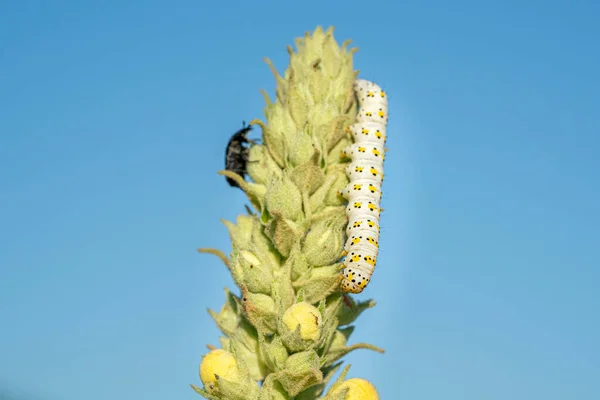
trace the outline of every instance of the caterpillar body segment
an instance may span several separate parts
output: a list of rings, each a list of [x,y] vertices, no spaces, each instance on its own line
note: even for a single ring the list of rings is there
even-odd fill
[[[349,183],[345,188],[340,191],[340,195],[346,199],[351,200],[358,197],[372,196],[380,200],[382,195],[381,186],[381,182],[376,180],[367,178],[363,178]]]
[[[379,122],[383,124],[387,124],[388,119],[387,112],[384,108],[375,106],[368,109],[362,109],[359,113],[357,118],[359,121],[374,122]]]
[[[365,216],[374,219],[378,220],[380,215],[379,200],[374,198],[364,196],[366,197],[360,197],[350,200],[346,208],[346,212],[349,217],[356,216]]]
[[[385,104],[387,107],[387,96],[380,86],[373,82],[362,79],[356,79],[353,85],[353,87],[360,105],[367,103],[376,103],[376,102]]]
[[[376,249],[373,251],[377,252],[379,247],[379,232],[377,232],[365,229],[360,229],[362,230],[358,230],[349,236],[343,250],[342,256],[346,256],[350,251],[357,250],[361,250],[363,246],[369,250],[372,248]]]
[[[345,171],[351,183],[339,192],[348,201],[346,212],[349,221],[346,229],[347,239],[342,254],[344,258],[341,280],[341,290],[346,293],[361,293],[371,280],[378,257],[380,232],[379,221],[381,210],[379,206],[382,195],[381,188],[384,176],[383,166],[385,155],[385,145],[387,137],[386,127],[388,119],[388,102],[386,93],[375,83],[362,79],[358,79],[353,83],[359,106],[357,122],[348,127],[347,131],[354,140],[353,144],[342,150],[341,157],[352,159]]]
[[[379,163],[362,160],[359,159],[352,162],[346,167],[346,174],[349,178],[351,183],[355,180],[368,178],[369,179],[373,179],[379,183],[381,183],[384,177],[382,164]]]
[[[387,138],[385,126],[382,127],[382,124],[377,122],[359,122],[349,126],[348,130],[351,134],[355,143],[361,143],[359,144],[367,143],[377,145],[383,148],[385,145]]]
[[[354,215],[349,217],[349,222],[346,229],[346,233],[349,237],[354,234],[360,231],[364,230],[374,232],[379,235],[380,231],[380,228],[377,220],[370,217],[366,217],[361,215]]]
[[[355,143],[342,150],[341,155],[344,157],[352,159],[353,161],[360,160],[370,161],[379,164],[380,166],[383,164],[384,156],[385,151],[383,146],[377,144],[367,143]]]

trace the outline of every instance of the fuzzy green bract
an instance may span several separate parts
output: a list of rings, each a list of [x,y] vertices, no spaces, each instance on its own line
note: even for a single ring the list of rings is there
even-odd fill
[[[251,147],[248,169],[249,182],[228,171],[219,171],[240,183],[255,211],[250,215],[239,215],[235,223],[225,221],[232,243],[232,250],[229,258],[216,249],[198,249],[219,256],[228,267],[240,293],[225,292],[225,303],[219,312],[208,310],[223,335],[220,339],[221,348],[234,355],[241,373],[238,382],[216,377],[216,386],[210,390],[192,385],[198,393],[209,399],[232,399],[255,400],[338,398],[339,395],[327,397],[324,388],[342,364],[342,357],[358,347],[384,352],[368,343],[348,344],[354,322],[361,312],[375,304],[371,301],[356,304],[352,299],[344,302],[340,290],[340,257],[346,238],[345,200],[337,194],[348,182],[339,151],[353,142],[344,129],[355,122],[358,108],[353,89],[353,83],[358,73],[353,67],[353,56],[357,48],[348,49],[349,40],[340,47],[334,40],[332,27],[325,32],[319,27],[313,32],[295,40],[297,51],[288,46],[290,64],[282,77],[267,58],[277,83],[275,100],[264,92],[266,121],[255,119],[250,123],[262,127],[262,144]],[[311,327],[302,326],[312,315],[303,316],[301,309],[319,310],[318,329],[313,327],[310,336],[302,333]],[[287,309],[298,303],[307,303],[315,307],[295,307],[294,312],[294,331],[282,320]]]

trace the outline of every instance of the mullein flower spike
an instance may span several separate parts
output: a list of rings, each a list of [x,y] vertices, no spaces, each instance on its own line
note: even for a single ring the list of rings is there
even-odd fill
[[[361,380],[344,380],[347,369],[327,394],[324,389],[342,365],[340,359],[350,351],[360,348],[384,351],[366,343],[348,344],[356,318],[375,302],[344,301],[342,290],[351,292],[364,289],[365,282],[357,280],[373,270],[379,238],[378,218],[384,154],[385,130],[382,121],[387,121],[387,100],[378,92],[379,97],[372,97],[373,87],[360,82],[353,67],[353,55],[357,49],[348,49],[348,41],[340,47],[334,40],[332,27],[326,31],[318,27],[314,32],[296,40],[296,52],[289,46],[290,64],[282,77],[267,59],[277,83],[274,102],[264,91],[266,121],[252,120],[249,125],[258,125],[262,130],[262,144],[253,143],[247,153],[247,181],[235,176],[255,210],[240,216],[235,223],[225,221],[233,245],[229,259],[217,249],[198,249],[216,255],[226,264],[239,290],[238,295],[226,290],[226,301],[220,312],[209,311],[223,335],[219,339],[222,348],[213,350],[203,357],[200,367],[201,388],[192,385],[193,389],[206,398],[214,400],[239,399],[251,400],[376,399],[377,393]],[[229,178],[229,171],[220,171]],[[359,251],[362,258],[353,257]],[[359,87],[368,91],[360,94]],[[352,160],[341,159],[341,154]]]

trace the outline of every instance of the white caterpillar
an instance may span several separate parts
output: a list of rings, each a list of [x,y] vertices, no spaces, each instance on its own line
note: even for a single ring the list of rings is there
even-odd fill
[[[384,148],[386,140],[386,127],[388,119],[388,107],[386,94],[377,84],[359,78],[353,85],[358,99],[359,107],[357,122],[349,127],[348,131],[354,139],[354,143],[343,150],[340,156],[353,160],[345,169],[351,182],[339,193],[349,201],[346,210],[349,220],[346,232],[348,238],[341,256],[344,256],[341,287],[343,292],[360,293],[369,283],[377,261],[379,246],[379,224],[381,192],[383,177]]]

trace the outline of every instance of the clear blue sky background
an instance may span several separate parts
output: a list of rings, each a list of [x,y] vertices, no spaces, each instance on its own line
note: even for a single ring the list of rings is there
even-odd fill
[[[361,298],[374,297],[379,305],[362,316],[352,341],[367,341],[387,348],[386,356],[363,351],[347,358],[353,365],[349,375],[372,379],[384,399],[512,400],[523,399],[599,399],[600,349],[599,279],[600,169],[599,1],[445,1],[441,0],[360,2],[162,1],[17,1],[0,3],[0,387],[29,400],[199,399],[187,384],[199,382],[197,368],[207,343],[217,344],[218,331],[205,310],[222,306],[224,286],[234,287],[223,265],[214,257],[195,253],[198,246],[229,249],[228,233],[219,218],[233,220],[246,202],[242,191],[231,189],[216,171],[222,168],[224,148],[230,134],[245,120],[263,117],[261,87],[273,94],[275,81],[262,58],[268,55],[282,73],[289,60],[284,46],[318,25],[334,25],[339,43],[350,37],[360,49],[354,59],[362,77],[380,82],[390,93],[389,153],[386,171],[381,257],[372,283]]]

